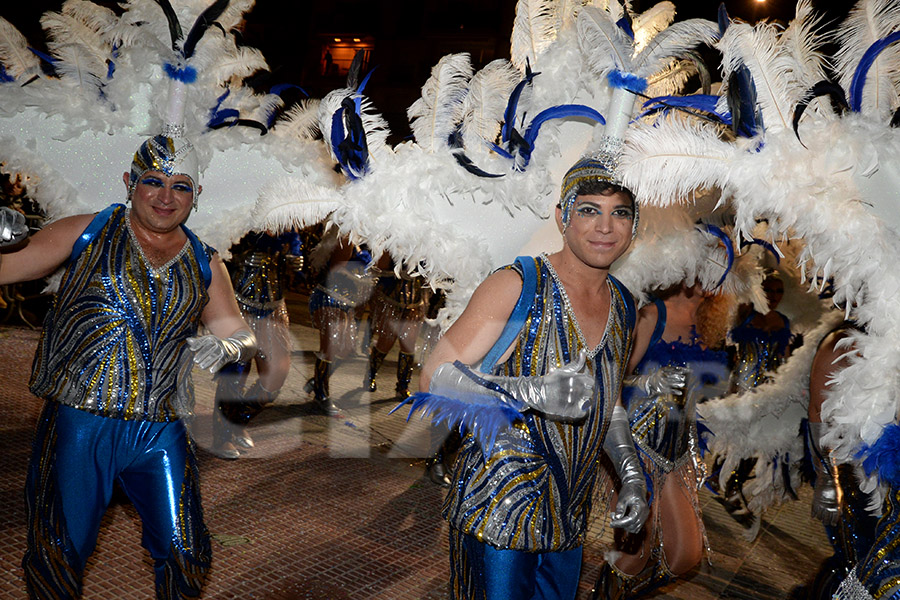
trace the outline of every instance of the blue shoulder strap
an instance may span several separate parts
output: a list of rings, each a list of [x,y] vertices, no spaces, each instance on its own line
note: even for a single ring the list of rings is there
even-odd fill
[[[192,249],[200,267],[204,282],[207,289],[210,285],[212,276],[210,264],[210,255],[208,254],[204,245],[194,233],[184,225],[181,226],[190,241]]]
[[[484,373],[491,373],[502,355],[509,348],[520,332],[533,303],[537,285],[536,264],[534,258],[529,256],[519,256],[514,260],[523,279],[522,290],[515,306],[499,338],[483,359],[479,370]]]
[[[636,321],[637,312],[634,299],[628,288],[617,279],[611,275],[608,275],[608,278],[618,290],[622,296],[625,304],[626,322],[629,330],[633,331]]]
[[[72,251],[70,255],[70,261],[74,261],[80,254],[93,240],[106,223],[108,222],[114,210],[119,207],[124,206],[121,204],[113,204],[96,214],[90,223],[85,229],[73,245]]]
[[[664,302],[658,298],[653,298],[653,302],[657,307],[658,314],[657,321],[648,346],[651,347],[661,340],[665,329],[667,316],[666,308]]]

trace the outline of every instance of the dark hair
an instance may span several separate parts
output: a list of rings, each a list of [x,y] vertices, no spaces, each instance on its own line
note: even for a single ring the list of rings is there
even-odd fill
[[[617,193],[621,193],[626,194],[634,206],[635,200],[633,193],[628,189],[622,186],[609,181],[591,178],[583,181],[578,184],[575,190],[575,196],[588,195],[595,195],[608,196]]]

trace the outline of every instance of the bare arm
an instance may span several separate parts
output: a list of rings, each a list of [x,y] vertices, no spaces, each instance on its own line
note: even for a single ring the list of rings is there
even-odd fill
[[[638,314],[634,332],[632,350],[626,371],[628,374],[633,373],[636,368],[643,358],[649,346],[652,335],[657,323],[658,315],[658,308],[653,302],[641,308]]]
[[[849,362],[847,358],[837,360],[843,355],[853,349],[853,346],[836,348],[838,342],[848,336],[846,330],[842,330],[831,333],[822,341],[813,361],[810,374],[810,396],[808,414],[809,422],[821,422],[821,406],[824,400],[829,385],[829,381],[837,372],[846,367]]]
[[[434,371],[441,364],[458,360],[466,364],[476,364],[481,361],[500,336],[514,308],[522,289],[522,280],[518,273],[509,268],[492,274],[477,288],[465,310],[441,338],[422,369],[420,380],[420,390],[427,391]]]
[[[249,330],[248,326],[243,319],[235,298],[233,289],[225,266],[219,255],[215,254],[210,263],[212,274],[212,280],[208,290],[210,300],[204,309],[201,319],[209,332],[220,338],[226,338],[232,335],[237,331],[242,329]]]
[[[67,261],[78,238],[89,224],[94,215],[87,214],[64,218],[48,225],[30,237],[26,245],[18,250],[3,254],[0,260],[0,285],[38,279],[50,275]]]

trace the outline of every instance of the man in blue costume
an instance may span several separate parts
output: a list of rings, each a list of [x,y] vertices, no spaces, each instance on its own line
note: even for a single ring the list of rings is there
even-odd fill
[[[194,449],[183,422],[193,409],[192,361],[213,372],[230,362],[249,359],[256,351],[255,338],[241,317],[225,267],[215,250],[202,243],[184,225],[200,191],[195,153],[187,141],[162,135],[146,140],[135,153],[130,172],[123,175],[130,207],[116,204],[97,214],[66,217],[37,232],[20,250],[2,255],[0,277],[3,284],[45,277],[63,265],[65,269],[53,307],[48,312],[34,362],[30,386],[33,393],[46,400],[37,427],[26,484],[28,547],[23,563],[29,595],[33,598],[76,598],[81,596],[83,568],[96,543],[101,519],[117,482],[133,503],[143,522],[143,542],[154,562],[157,598],[198,598],[210,563],[210,544],[202,513]],[[0,216],[0,241],[16,241],[23,230],[12,214]],[[201,323],[210,333],[198,337]]]
[[[622,482],[612,525],[637,532],[647,517],[646,484],[619,395],[632,340],[635,306],[628,290],[608,274],[610,266],[630,246],[637,219],[632,193],[617,184],[603,160],[583,158],[566,173],[555,218],[565,241],[559,253],[517,260],[516,265],[493,273],[477,288],[464,312],[439,342],[422,372],[421,388],[450,401],[489,397],[520,413],[512,426],[498,432],[494,444],[486,444],[470,432],[465,436],[443,511],[450,523],[451,593],[453,598],[521,600],[526,598],[573,599],[577,591],[585,532],[603,449],[608,453]],[[473,410],[482,421],[483,402]]]

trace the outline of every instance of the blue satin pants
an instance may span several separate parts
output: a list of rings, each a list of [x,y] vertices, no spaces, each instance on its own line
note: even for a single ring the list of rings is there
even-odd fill
[[[29,595],[33,598],[79,598],[84,565],[95,547],[102,517],[111,499],[116,481],[127,495],[140,515],[143,528],[142,543],[154,560],[157,598],[195,598],[199,596],[210,562],[211,551],[208,532],[204,526],[193,446],[181,421],[165,423],[121,420],[98,416],[53,402],[46,402],[37,427],[26,485],[26,506],[29,526],[27,551],[23,563]]]
[[[450,538],[451,570],[451,597],[455,600],[574,600],[578,587],[582,561],[582,547],[556,552],[529,552],[495,548],[451,527]]]

